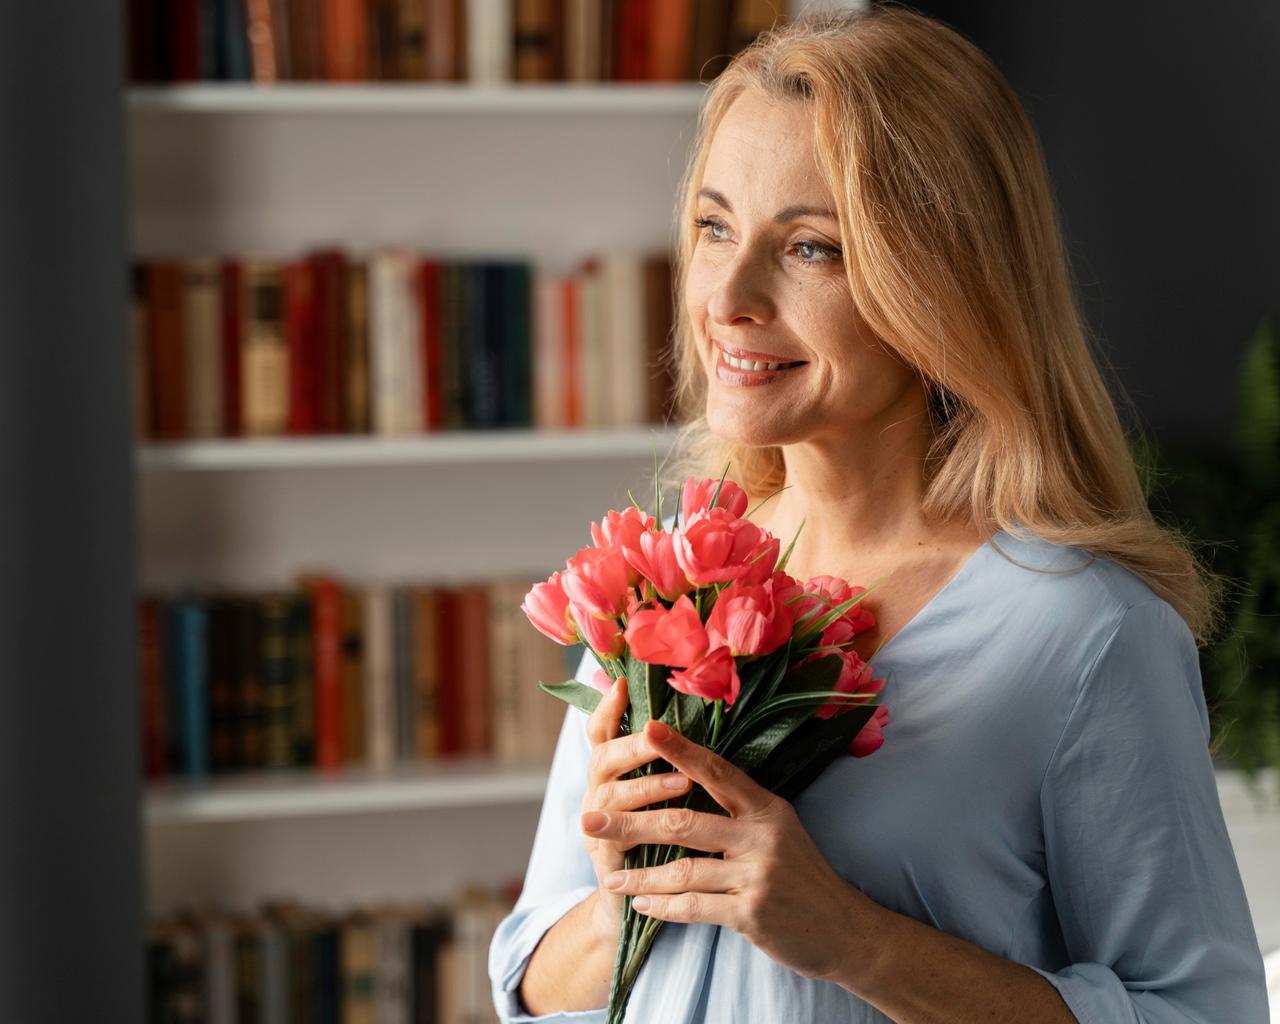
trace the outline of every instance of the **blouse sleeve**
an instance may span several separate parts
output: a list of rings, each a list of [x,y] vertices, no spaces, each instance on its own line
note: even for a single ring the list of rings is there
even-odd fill
[[[1263,962],[1224,818],[1208,746],[1210,728],[1194,640],[1184,621],[1168,603],[1158,598],[1128,608],[1085,677],[1042,781],[1041,802],[1047,873],[1069,960],[1055,972],[1032,967],[1054,986],[1082,1024],[1268,1024]]]
[[[531,955],[541,938],[565,914],[598,887],[593,866],[584,846],[579,824],[590,748],[585,729],[587,714],[568,704],[554,754],[533,845],[521,893],[511,912],[499,922],[489,948],[488,969],[495,1007],[502,1024],[529,1024],[533,1022],[576,1022],[580,1024],[603,1024],[605,1008],[531,1016],[523,1011],[518,998],[518,988]],[[585,650],[575,678],[587,684],[597,663],[589,650]]]

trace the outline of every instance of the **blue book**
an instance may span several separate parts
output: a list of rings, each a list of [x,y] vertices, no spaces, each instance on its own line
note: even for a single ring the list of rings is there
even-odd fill
[[[210,763],[209,740],[209,715],[208,609],[203,600],[196,598],[182,598],[174,603],[173,614],[175,647],[177,728],[179,732],[180,770],[188,776],[203,777],[209,773]]]

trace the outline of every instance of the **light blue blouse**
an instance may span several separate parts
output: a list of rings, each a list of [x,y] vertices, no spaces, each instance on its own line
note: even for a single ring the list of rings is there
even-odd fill
[[[794,801],[801,820],[839,875],[880,904],[1038,971],[1084,1024],[1267,1024],[1263,962],[1220,803],[1208,746],[1209,723],[1193,637],[1181,617],[1130,570],[1072,547],[1002,531],[972,554],[953,578],[881,650],[873,663],[877,677],[891,673],[881,697],[891,710],[883,746],[868,758],[840,757]],[[887,1022],[890,1018],[835,983],[805,979],[771,959],[730,928],[668,922],[659,934],[631,997],[626,1020],[635,1024],[744,1024],[748,1022]],[[531,953],[547,929],[597,886],[579,827],[589,748],[582,711],[567,707],[521,896],[494,934],[488,962],[495,1005],[504,1024],[535,1021],[603,1022],[604,1009],[531,1016],[519,1012],[516,991]],[[586,652],[576,677],[586,682],[596,661]]]

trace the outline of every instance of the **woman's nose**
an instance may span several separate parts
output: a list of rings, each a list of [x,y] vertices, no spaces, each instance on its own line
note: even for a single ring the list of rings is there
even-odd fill
[[[739,247],[730,258],[720,265],[707,304],[707,315],[716,322],[730,325],[745,317],[757,323],[767,322],[773,316],[774,302],[770,293],[769,274],[765,258],[746,247]]]

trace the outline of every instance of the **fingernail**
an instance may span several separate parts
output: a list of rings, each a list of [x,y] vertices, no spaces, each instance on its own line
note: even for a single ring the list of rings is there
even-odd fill
[[[632,901],[632,907],[638,911],[644,911],[648,909],[650,904],[650,898],[647,896],[635,896]]]
[[[665,740],[669,738],[674,731],[666,724],[656,720],[651,720],[652,738],[660,740]]]
[[[625,881],[625,873],[621,871],[614,871],[605,876],[604,881],[605,886],[611,890],[615,890],[621,888]]]
[[[590,831],[597,831],[603,828],[608,822],[608,818],[605,813],[596,811],[591,811],[583,814],[582,819],[582,825],[585,830]]]
[[[666,773],[662,779],[662,784],[665,788],[673,790],[680,790],[686,787],[687,777],[677,773]]]

